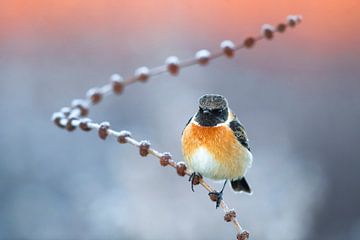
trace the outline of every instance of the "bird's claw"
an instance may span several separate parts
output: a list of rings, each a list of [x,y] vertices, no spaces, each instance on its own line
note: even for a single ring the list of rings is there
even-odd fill
[[[198,173],[194,172],[190,175],[189,180],[190,183],[191,181],[191,188],[194,193],[194,185],[198,185],[199,184],[201,179],[202,179],[202,176]]]
[[[220,206],[221,202],[223,199],[223,193],[222,191],[220,192],[215,191],[211,192],[208,194],[211,200],[215,202],[216,202],[216,208],[218,208]]]

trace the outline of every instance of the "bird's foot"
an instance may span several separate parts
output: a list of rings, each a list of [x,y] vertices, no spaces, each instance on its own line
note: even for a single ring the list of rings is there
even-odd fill
[[[220,206],[221,202],[223,199],[223,192],[228,181],[227,179],[226,179],[222,188],[220,192],[218,192],[215,190],[212,192],[211,192],[208,194],[211,200],[216,202],[216,208],[218,208]]]
[[[202,179],[202,176],[198,173],[194,172],[190,175],[189,180],[190,183],[191,181],[191,188],[194,193],[194,185],[198,185],[199,184],[201,179]]]
[[[218,208],[220,206],[221,202],[223,199],[223,191],[217,192],[218,191],[215,191],[211,192],[208,194],[211,200],[215,202],[216,202],[216,208]]]

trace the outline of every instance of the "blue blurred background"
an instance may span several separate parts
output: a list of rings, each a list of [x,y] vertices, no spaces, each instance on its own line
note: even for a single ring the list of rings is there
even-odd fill
[[[247,129],[254,156],[254,164],[247,177],[254,190],[254,195],[235,194],[227,187],[224,199],[237,210],[240,223],[251,232],[252,239],[360,239],[360,214],[359,159],[360,87],[358,15],[359,4],[357,0],[303,1],[207,1],[167,1],[163,0],[145,1],[39,1],[2,0],[0,7],[0,239],[234,239],[233,227],[223,221],[223,212],[216,209],[203,189],[199,188],[192,194],[188,181],[177,176],[172,168],[161,168],[154,157],[141,158],[135,148],[108,140],[100,141],[95,132],[86,133],[78,131],[71,133],[57,129],[50,120],[51,113],[69,105],[72,99],[84,96],[87,89],[105,84],[113,72],[129,77],[137,67],[145,65],[151,67],[161,65],[168,56],[175,55],[182,59],[190,57],[199,49],[215,50],[224,38],[239,42],[249,35],[257,35],[263,23],[278,24],[289,14],[303,14],[304,22],[295,28],[275,37],[273,41],[260,41],[254,49],[240,51],[233,60],[219,59],[204,67],[196,66],[182,70],[178,77],[162,75],[144,84],[135,84],[127,88],[124,95],[107,97],[99,106],[92,109],[91,118],[97,121],[110,121],[114,129],[128,129],[136,139],[148,139],[157,150],[171,152],[176,160],[181,160],[180,136],[185,123],[197,109],[197,99],[204,93],[218,93],[227,97],[231,106]],[[222,183],[214,182],[214,186],[220,188]]]

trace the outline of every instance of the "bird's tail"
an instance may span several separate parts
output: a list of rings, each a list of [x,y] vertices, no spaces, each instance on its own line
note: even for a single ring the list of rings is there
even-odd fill
[[[245,178],[246,177],[242,177],[235,180],[231,180],[231,185],[234,191],[240,192],[242,191],[251,194],[252,192],[251,188],[250,187]]]

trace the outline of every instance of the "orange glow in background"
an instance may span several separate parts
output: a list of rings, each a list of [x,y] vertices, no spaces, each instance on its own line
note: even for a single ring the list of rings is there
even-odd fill
[[[218,93],[226,96],[231,107],[246,127],[255,161],[246,178],[254,190],[253,196],[234,194],[228,187],[225,191],[225,200],[238,211],[240,221],[251,234],[251,239],[278,240],[307,239],[360,239],[359,177],[360,67],[360,0],[354,0],[130,0],[53,0],[0,0],[0,239],[224,239],[233,239],[233,229],[223,221],[222,211],[217,211],[203,190],[191,191],[187,181],[179,178],[169,169],[160,167],[151,159],[143,160],[131,146],[120,146],[109,139],[105,142],[98,140],[96,132],[85,133],[76,131],[70,134],[55,127],[49,120],[52,113],[69,104],[72,99],[84,96],[87,89],[104,85],[112,73],[117,72],[125,77],[131,76],[136,68],[142,66],[154,67],[163,64],[167,57],[173,55],[183,59],[191,58],[199,49],[218,50],[220,41],[228,39],[240,44],[246,37],[260,34],[261,25],[267,23],[275,25],[286,20],[288,14],[301,14],[304,22],[282,34],[275,34],[274,39],[260,41],[251,49],[241,49],[233,59],[220,58],[210,62],[207,66],[194,66],[184,69],[175,77],[166,74],[152,78],[145,84],[137,83],[126,88],[125,95],[105,98],[99,106],[91,109],[91,118],[98,122],[109,121],[116,130],[128,129],[138,139],[149,138],[155,149],[171,152],[176,160],[182,160],[180,141],[183,127],[197,108],[198,97],[206,93]]]
[[[76,0],[54,1],[24,1],[15,0],[0,2],[0,22],[2,42],[16,34],[25,34],[30,31],[34,34],[51,34],[55,41],[58,36],[68,34],[75,36],[78,32],[95,30],[97,32],[113,30],[115,37],[120,38],[115,35],[121,31],[121,36],[126,39],[139,32],[145,32],[149,34],[160,34],[164,32],[173,32],[175,37],[177,32],[182,32],[194,37],[208,36],[217,40],[226,37],[232,37],[240,40],[239,32],[250,34],[260,25],[264,23],[276,23],[283,20],[289,13],[302,14],[304,18],[303,26],[294,33],[301,38],[302,45],[310,46],[312,50],[330,53],[353,47],[359,41],[359,37],[355,34],[360,20],[360,1],[354,0],[292,1],[281,0],[275,1],[246,1],[238,0],[216,1],[175,1],[165,0],[143,1],[82,1]],[[112,26],[117,26],[117,29],[108,29]]]

